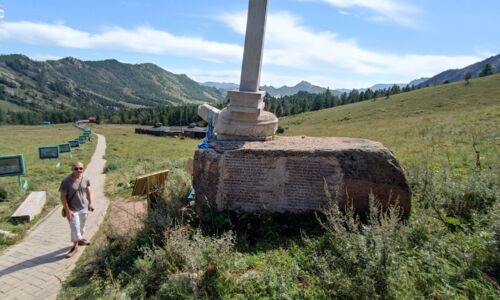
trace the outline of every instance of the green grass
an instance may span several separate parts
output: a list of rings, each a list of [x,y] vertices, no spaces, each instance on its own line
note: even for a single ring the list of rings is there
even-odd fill
[[[60,202],[58,190],[60,182],[64,176],[70,173],[70,163],[77,160],[87,163],[95,149],[95,144],[85,143],[80,150],[73,150],[71,156],[67,153],[61,154],[61,168],[56,168],[57,159],[42,160],[38,159],[38,147],[64,143],[81,135],[81,131],[69,124],[61,125],[37,126],[0,126],[0,155],[12,155],[23,154],[26,168],[26,175],[21,178],[29,182],[28,192],[19,188],[17,177],[0,177],[0,188],[7,192],[7,198],[0,201],[0,229],[17,233],[16,239],[7,239],[0,236],[0,250],[24,237],[25,233],[37,220],[23,224],[15,224],[10,221],[10,215],[14,212],[30,191],[47,191],[47,203],[40,217],[44,215]]]
[[[375,209],[364,225],[351,215],[340,213],[334,204],[323,214],[321,231],[293,227],[297,220],[286,223],[269,216],[232,216],[224,214],[204,214],[206,225],[200,226],[195,212],[178,210],[181,193],[168,199],[167,205],[152,212],[140,233],[129,236],[107,236],[107,245],[94,250],[66,282],[59,297],[63,299],[84,298],[221,299],[489,299],[499,299],[500,263],[500,208],[499,157],[500,75],[470,81],[467,87],[463,82],[424,89],[391,97],[280,119],[280,124],[288,128],[287,135],[342,136],[361,137],[379,141],[393,150],[404,166],[413,192],[412,216],[405,222],[401,222],[392,214],[379,219]],[[118,147],[109,154],[109,162],[117,165],[110,169],[109,195],[125,196],[131,188],[116,188],[138,174],[158,168],[174,166],[180,175],[181,162],[191,155],[196,142],[133,136],[127,127],[102,127]],[[171,178],[172,186],[185,186],[186,177]],[[177,152],[156,151],[148,149],[173,146],[176,141]]]
[[[156,171],[167,169],[172,170],[172,176],[176,176],[175,170],[183,170],[186,164],[188,157],[192,157],[196,148],[200,141],[195,139],[164,138],[145,135],[140,135],[133,133],[136,126],[130,125],[99,125],[94,129],[106,136],[107,144],[107,148],[105,158],[107,160],[105,171],[107,176],[106,183],[106,194],[113,198],[130,198],[133,184],[136,177],[142,175]]]

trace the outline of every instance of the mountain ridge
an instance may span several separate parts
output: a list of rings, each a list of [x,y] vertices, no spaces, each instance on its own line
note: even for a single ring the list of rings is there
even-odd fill
[[[479,77],[479,74],[486,64],[490,64],[497,72],[500,71],[500,54],[498,54],[460,69],[452,69],[446,70],[438,74],[419,84],[420,87],[427,86],[431,86],[463,80],[465,79],[466,74],[470,72],[473,78]]]
[[[327,88],[311,84],[303,79],[302,81],[293,86],[284,85],[278,88],[268,85],[261,86],[260,89],[266,91],[270,95],[274,97],[290,96],[302,92],[307,92],[311,94],[318,94],[326,92]],[[420,83],[428,79],[429,78],[421,78],[410,81],[409,83],[391,83],[385,84],[383,83],[375,84],[368,88],[358,88],[357,91],[365,91],[370,88],[373,91],[386,89],[390,89],[393,85],[397,85],[401,88],[414,85],[416,86]],[[234,90],[239,88],[239,84],[224,82],[204,82],[200,84],[210,87],[213,87],[220,90],[224,95],[229,90]],[[331,90],[329,91],[334,95],[339,96],[344,93],[349,93],[352,89],[340,88]]]
[[[174,74],[152,63],[130,64],[120,62],[115,59],[109,59],[98,61],[83,61],[73,57],[66,57],[58,60],[36,61],[26,56],[17,54],[11,55],[0,55],[0,95],[3,99],[23,107],[27,107],[33,110],[40,110],[50,108],[80,108],[88,106],[96,106],[116,108],[133,107],[149,107],[168,104],[175,105],[189,103],[216,102],[223,99],[223,95],[217,90],[200,85],[195,81],[183,74]]]
[[[313,94],[324,93],[328,89],[318,86],[314,85],[308,82],[303,80],[294,86],[288,86],[284,85],[278,88],[268,85],[270,86],[265,85],[260,87],[260,90],[266,91],[270,95],[274,97],[290,96],[296,94],[301,91],[304,91]],[[234,83],[222,82],[204,82],[200,84],[210,87],[213,87],[220,90],[221,92],[226,93],[230,90],[235,90],[239,89],[239,85]]]

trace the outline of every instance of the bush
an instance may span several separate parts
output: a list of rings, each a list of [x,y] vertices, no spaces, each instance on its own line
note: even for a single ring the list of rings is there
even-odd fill
[[[117,170],[119,167],[119,165],[115,163],[111,162],[107,162],[103,172],[106,173],[110,172],[111,171]]]
[[[410,174],[410,183],[415,196],[414,201],[419,207],[424,209],[431,208],[444,221],[457,219],[456,226],[463,223],[468,224],[473,221],[474,215],[487,213],[491,208],[500,198],[500,188],[497,174],[492,173],[482,172],[474,172],[465,176],[460,176],[452,174],[445,170],[438,172],[434,172],[428,169],[414,168]]]

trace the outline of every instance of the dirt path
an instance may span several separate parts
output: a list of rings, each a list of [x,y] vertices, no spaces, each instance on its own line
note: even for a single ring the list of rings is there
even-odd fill
[[[136,230],[141,228],[143,224],[142,219],[146,213],[146,201],[128,201],[125,199],[114,199],[111,202],[111,212],[107,220],[107,230],[116,232],[122,234],[126,234],[132,230]]]
[[[67,220],[60,216],[61,206],[57,206],[51,213],[32,229],[26,237],[19,243],[8,248],[0,257],[0,299],[55,299],[65,278],[70,274],[82,252],[82,247],[77,255],[70,259],[66,259],[65,255],[71,247],[69,226]],[[90,179],[95,211],[90,214],[85,237],[90,240],[98,229],[105,216],[109,203],[108,199],[104,195],[105,174],[102,173],[105,163],[103,158],[106,148],[106,141],[104,136],[98,134],[98,140],[96,149],[84,174]]]

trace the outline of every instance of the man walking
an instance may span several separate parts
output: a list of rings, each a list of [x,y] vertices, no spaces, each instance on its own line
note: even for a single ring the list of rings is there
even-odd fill
[[[84,167],[81,162],[76,162],[72,164],[72,173],[63,179],[60,186],[60,197],[67,220],[68,219],[71,231],[71,239],[73,243],[73,246],[67,255],[68,258],[74,256],[78,251],[78,246],[91,244],[83,238],[88,212],[93,210],[89,179],[83,176]]]

